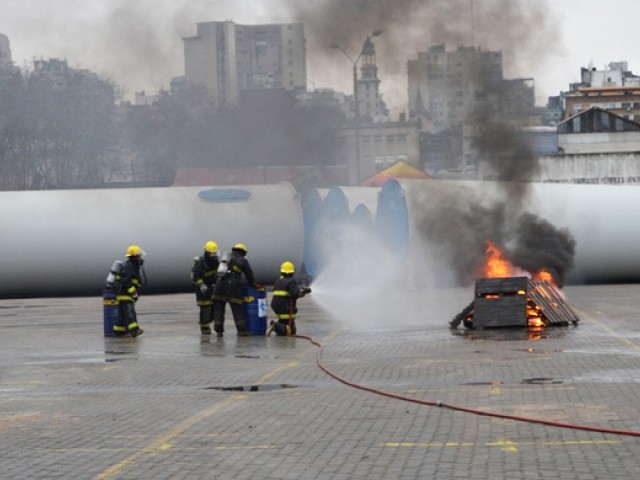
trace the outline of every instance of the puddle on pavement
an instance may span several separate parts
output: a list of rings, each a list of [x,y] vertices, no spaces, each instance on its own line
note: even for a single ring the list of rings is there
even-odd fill
[[[542,385],[551,384],[563,384],[564,380],[563,379],[559,379],[546,377],[538,377],[540,378],[535,378],[523,379],[521,383],[524,384],[544,384]]]
[[[538,340],[561,338],[567,334],[568,327],[552,327],[545,329],[523,329],[519,328],[491,329],[461,330],[450,330],[452,336],[459,336],[471,341],[540,341]]]
[[[520,383],[523,384],[543,385],[552,384],[562,384],[566,381],[564,379],[560,379],[548,377],[536,377],[534,378],[523,379]],[[504,385],[504,381],[487,381],[483,382],[465,382],[460,385],[473,386],[485,386]]]
[[[498,385],[502,385],[505,383],[501,381],[488,381],[486,382],[470,382],[464,383],[461,385],[478,386],[487,386]]]
[[[529,348],[523,349],[525,348],[521,349],[514,349],[514,351],[519,351],[538,354],[563,353],[562,352],[564,351],[559,349],[557,350],[542,350],[533,348]]]
[[[105,357],[104,361],[107,363],[113,363],[127,360],[131,360],[138,361],[138,355],[136,351],[128,350],[123,350],[119,351],[113,350],[105,350]]]
[[[29,309],[40,308],[44,308],[49,305],[40,304],[15,304],[11,305],[0,305],[0,309],[22,309],[20,308]]]
[[[261,385],[238,386],[218,386],[204,387],[208,390],[231,391],[257,392],[272,391],[276,390],[298,388],[298,385],[288,384],[259,384]]]

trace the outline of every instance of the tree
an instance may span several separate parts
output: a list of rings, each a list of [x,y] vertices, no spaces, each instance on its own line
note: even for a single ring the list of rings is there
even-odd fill
[[[20,189],[65,188],[93,187],[103,185],[105,177],[114,166],[112,149],[115,144],[115,87],[113,83],[88,71],[68,68],[66,62],[55,60],[34,62],[35,69],[31,72],[16,73],[0,76],[0,165],[5,172],[10,172],[15,187]]]

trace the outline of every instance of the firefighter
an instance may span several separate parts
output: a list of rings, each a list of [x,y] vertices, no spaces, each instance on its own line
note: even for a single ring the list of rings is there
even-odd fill
[[[213,293],[219,261],[218,256],[218,247],[216,242],[210,240],[206,242],[203,248],[204,252],[201,256],[194,259],[194,264],[192,268],[192,278],[195,289],[196,303],[199,307],[199,326],[202,335],[211,335],[211,323],[213,320]]]
[[[278,280],[274,283],[271,307],[278,319],[277,322],[271,320],[268,335],[275,331],[278,336],[282,336],[295,335],[297,330],[295,321],[297,313],[297,300],[302,297],[311,292],[310,288],[301,288],[294,277],[295,271],[295,267],[293,263],[289,261],[285,261],[281,266],[280,271],[281,275]]]
[[[238,243],[232,249],[230,254],[226,253],[221,259],[213,297],[213,318],[214,328],[218,337],[222,337],[224,332],[224,320],[226,304],[229,303],[237,331],[239,336],[247,336],[251,334],[247,329],[243,306],[243,295],[241,287],[243,283],[243,277],[249,285],[257,289],[262,288],[260,284],[256,283],[252,269],[246,257],[248,250],[244,244]]]
[[[142,279],[144,275],[143,265],[144,261],[143,257],[144,253],[140,247],[136,245],[132,245],[127,248],[126,255],[127,259],[122,265],[119,272],[116,276],[117,293],[116,298],[119,303],[119,315],[114,326],[114,335],[118,337],[125,336],[129,332],[132,337],[136,337],[142,334],[143,330],[138,326],[135,304],[139,298],[141,288],[143,284]]]

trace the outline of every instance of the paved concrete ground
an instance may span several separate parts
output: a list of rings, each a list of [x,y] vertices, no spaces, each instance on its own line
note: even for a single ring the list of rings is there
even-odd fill
[[[267,479],[627,479],[640,477],[640,438],[505,420],[409,403],[349,387],[324,374],[316,365],[317,348],[300,338],[236,337],[228,311],[225,338],[201,338],[196,325],[197,310],[191,295],[144,296],[137,306],[145,334],[137,339],[103,338],[101,298],[0,300],[0,479],[162,479],[166,478]],[[323,363],[346,379],[403,395],[475,409],[581,425],[640,431],[640,344],[639,285],[570,287],[565,290],[569,301],[582,317],[580,326],[550,330],[541,339],[529,338],[524,331],[451,332],[441,310],[424,309],[424,322],[394,317],[389,324],[356,329],[331,317],[313,304],[313,297],[301,301],[299,332],[324,343]],[[449,292],[446,302],[463,308],[470,300],[465,292]]]

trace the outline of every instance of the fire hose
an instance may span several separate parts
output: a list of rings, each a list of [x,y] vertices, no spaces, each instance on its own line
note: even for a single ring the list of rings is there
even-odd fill
[[[566,423],[526,417],[496,413],[447,404],[440,401],[432,401],[424,400],[379,389],[347,380],[326,367],[322,361],[322,357],[324,346],[320,343],[309,336],[299,335],[293,335],[293,337],[303,339],[318,347],[318,351],[316,359],[318,367],[328,375],[338,381],[348,386],[391,398],[421,405],[432,406],[461,412],[490,417],[550,426],[555,427],[608,434],[612,434],[636,437],[640,437],[640,431],[630,430],[624,430]]]

